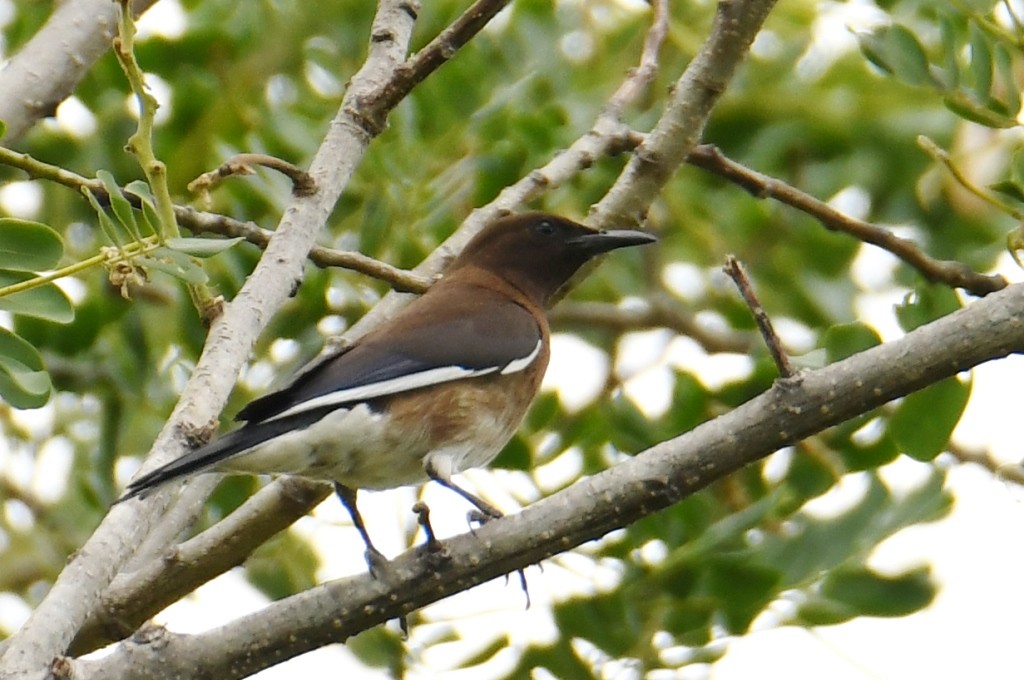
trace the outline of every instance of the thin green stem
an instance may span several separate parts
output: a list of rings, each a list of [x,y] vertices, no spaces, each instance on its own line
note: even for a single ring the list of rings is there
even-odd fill
[[[986,191],[974,184],[961,172],[947,152],[926,136],[920,135],[917,139],[919,146],[934,159],[946,168],[952,177],[968,191],[977,197],[1018,220],[1024,220],[1024,212],[1010,204],[1000,199],[993,193]]]
[[[99,265],[128,261],[136,256],[146,254],[162,246],[157,236],[151,236],[140,241],[128,244],[122,247],[110,248],[94,256],[59,269],[44,275],[37,276],[21,282],[0,288],[0,298],[20,293],[80,272]]]
[[[127,147],[137,158],[151,190],[159,219],[158,232],[161,241],[180,237],[180,230],[178,226],[168,185],[166,165],[157,158],[153,149],[152,140],[155,117],[159,104],[146,87],[144,75],[135,57],[134,44],[136,29],[131,9],[131,0],[119,0],[120,9],[119,24],[119,34],[114,40],[114,51],[140,106],[137,131],[128,139]],[[218,303],[205,284],[188,284],[189,294],[202,318],[208,319]]]

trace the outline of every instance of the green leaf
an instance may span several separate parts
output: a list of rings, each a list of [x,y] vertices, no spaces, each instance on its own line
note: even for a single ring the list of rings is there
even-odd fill
[[[728,555],[713,558],[714,568],[708,574],[710,592],[718,597],[723,607],[726,624],[732,632],[745,632],[753,620],[775,597],[776,587],[780,582],[782,577],[780,572],[770,567],[758,564],[744,555]]]
[[[917,568],[897,576],[889,577],[876,573],[865,567],[847,568],[830,572],[822,584],[821,595],[838,603],[845,604],[854,610],[857,615],[885,617],[905,616],[921,609],[931,603],[935,596],[937,589],[928,567]]]
[[[1024,148],[1015,151],[1012,157],[1011,164],[1011,176],[1015,183],[1019,185],[1024,184]]]
[[[522,470],[529,470],[532,466],[532,457],[530,448],[525,440],[522,436],[517,435],[511,439],[491,465],[491,467],[503,469]]]
[[[203,258],[212,256],[224,251],[245,240],[243,237],[225,238],[208,238],[182,237],[168,239],[165,243],[169,248],[191,256]]]
[[[844,324],[838,324],[831,327],[824,334],[823,341],[829,363],[833,363],[875,346],[881,344],[881,338],[875,330],[860,322],[855,322]]]
[[[961,307],[960,301],[953,289],[943,285],[931,285],[922,287],[907,294],[902,303],[896,306],[894,311],[901,327],[904,331],[909,332],[923,325],[952,313]]]
[[[1007,116],[1017,116],[1021,109],[1021,90],[1016,77],[1013,57],[1008,49],[1003,44],[996,44],[994,54],[996,72],[999,77],[1001,90],[1000,95],[1001,100],[1008,103],[1007,110]]]
[[[0,328],[0,395],[7,403],[16,408],[25,409],[37,408],[45,405],[49,397],[51,386],[49,376],[45,371],[41,357],[37,350],[24,340],[6,329]]]
[[[170,257],[163,258],[140,255],[134,259],[139,264],[147,268],[165,273],[189,284],[198,285],[206,282],[208,278],[203,269],[191,262],[181,263]],[[165,256],[174,252],[162,247],[154,252]]]
[[[957,56],[959,52],[955,26],[949,16],[942,16],[940,23],[940,31],[942,46],[942,53],[944,64],[945,81],[944,85],[947,90],[955,90],[960,84],[960,71]]]
[[[928,58],[924,49],[914,34],[907,28],[899,24],[895,24],[886,31],[884,38],[885,43],[886,57],[895,75],[902,80],[912,85],[930,85],[935,84],[930,72]]]
[[[972,80],[971,86],[975,97],[978,102],[987,102],[991,97],[993,77],[993,67],[992,54],[989,42],[989,37],[972,21],[970,30],[971,34],[970,45],[971,56],[970,69]]]
[[[954,376],[929,386],[904,398],[891,418],[889,430],[897,444],[907,455],[922,461],[929,461],[946,449],[950,437],[962,414],[971,391],[970,384],[962,382]]]
[[[68,323],[74,319],[74,308],[61,289],[51,282],[11,295],[0,297],[0,309],[13,313],[36,317],[59,323]],[[0,288],[24,282],[36,277],[26,273],[0,270]]]
[[[139,241],[142,237],[139,231],[132,207],[128,200],[123,196],[121,188],[110,173],[105,170],[98,170],[96,174],[106,189],[112,211],[126,231],[135,241]]]
[[[957,91],[944,96],[943,103],[948,108],[963,119],[988,127],[996,129],[1005,129],[1014,127],[1018,124],[1014,117],[1004,115],[982,106],[972,101],[963,92]]]
[[[124,242],[119,231],[114,223],[100,204],[94,193],[86,187],[82,187],[81,191],[88,201],[96,214],[102,229],[110,242],[115,245],[123,245]]]
[[[1007,180],[1003,180],[990,185],[989,186],[990,189],[1020,203],[1024,203],[1024,189],[1017,181]]]
[[[19,271],[36,271],[53,268],[58,264],[63,254],[63,241],[58,233],[45,224],[13,218],[0,218],[0,268]]]
[[[154,234],[158,233],[158,227],[160,223],[160,219],[155,207],[155,202],[150,188],[148,184],[140,180],[136,180],[129,183],[125,188],[125,192],[134,195],[139,198],[141,206],[141,214],[143,222],[150,233]]]

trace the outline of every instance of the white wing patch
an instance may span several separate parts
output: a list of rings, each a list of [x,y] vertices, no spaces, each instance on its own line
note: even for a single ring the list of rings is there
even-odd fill
[[[471,369],[458,366],[448,366],[430,369],[357,387],[331,392],[300,403],[268,419],[268,422],[324,407],[351,403],[386,396],[411,390],[461,379],[483,376],[500,371],[500,374],[505,375],[522,371],[534,361],[540,353],[542,341],[538,340],[537,344],[528,355],[510,362],[502,368],[496,366],[479,369]]]
[[[500,372],[503,375],[514,373],[524,370],[528,366],[536,359],[540,352],[543,340],[540,338],[531,353],[524,357],[509,362]]]

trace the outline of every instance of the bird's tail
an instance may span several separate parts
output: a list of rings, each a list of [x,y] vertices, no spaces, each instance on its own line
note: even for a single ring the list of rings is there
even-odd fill
[[[282,419],[255,424],[249,424],[228,433],[202,447],[132,480],[123,495],[115,502],[119,503],[135,497],[143,496],[162,484],[194,474],[211,471],[222,462],[293,429],[297,424],[294,419]]]

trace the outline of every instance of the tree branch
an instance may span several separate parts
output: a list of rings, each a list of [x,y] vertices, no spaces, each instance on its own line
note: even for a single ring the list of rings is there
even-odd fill
[[[98,660],[72,662],[74,677],[84,680],[146,677],[238,678],[323,645],[344,640],[358,632],[495,577],[519,569],[599,537],[675,503],[707,485],[779,449],[978,364],[1024,350],[1024,283],[998,292],[907,334],[903,338],[865,351],[830,366],[776,382],[767,392],[686,434],[663,443],[511,515],[445,541],[446,565],[442,568],[413,548],[390,563],[397,577],[390,585],[364,574],[331,582],[271,604],[258,612],[204,633],[186,636],[151,630],[145,638],[122,642],[110,656]]]
[[[591,210],[590,223],[596,227],[619,226],[639,223],[662,188],[699,140],[712,109],[724,91],[772,8],[776,0],[720,0],[710,35],[674,86],[669,103],[653,130],[646,136],[611,189]]]
[[[53,12],[45,24],[0,70],[0,119],[7,125],[3,140],[6,145],[14,143],[41,118],[54,115],[57,106],[73,92],[78,83],[97,59],[109,50],[117,30],[117,4],[109,0],[77,0],[73,2],[55,3]],[[135,0],[132,8],[138,17],[157,0]]]
[[[728,158],[714,145],[705,144],[694,148],[687,157],[687,162],[720,176],[736,184],[757,198],[773,198],[810,215],[822,223],[829,230],[842,232],[888,251],[921,273],[927,280],[961,288],[980,297],[1005,287],[1008,282],[1001,276],[979,274],[962,262],[937,260],[928,256],[912,241],[897,236],[888,230],[841,213],[826,203],[783,182],[750,169]]]

